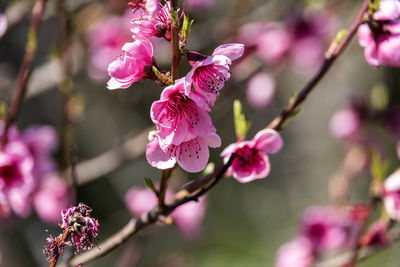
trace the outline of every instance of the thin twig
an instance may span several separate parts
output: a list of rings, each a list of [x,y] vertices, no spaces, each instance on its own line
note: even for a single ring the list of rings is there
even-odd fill
[[[355,34],[359,26],[362,22],[363,17],[366,12],[368,8],[368,4],[370,0],[364,0],[364,1],[358,13],[355,18],[352,22],[347,32],[343,38],[338,42],[338,40],[333,41],[321,66],[317,72],[312,78],[300,92],[297,96],[295,100],[288,104],[288,106],[282,111],[280,115],[273,120],[266,128],[271,128],[279,131],[288,119],[295,113],[297,109],[306,99],[311,92],[322,78],[325,75],[337,58],[349,43],[352,38]],[[371,0],[372,3],[375,0]]]
[[[61,238],[62,239],[57,239],[57,242],[65,242],[68,238],[71,232],[71,231],[68,227],[64,232]],[[59,258],[59,254],[56,254],[54,258],[50,261],[50,263],[49,267],[55,267],[57,264]]]
[[[7,133],[10,126],[15,120],[19,112],[21,104],[25,94],[26,90],[26,86],[29,79],[34,58],[36,53],[38,42],[38,34],[46,1],[47,0],[38,0],[34,6],[32,12],[32,22],[27,36],[27,40],[25,48],[25,53],[21,68],[20,69],[10,108],[5,120],[4,126],[4,130],[3,135],[1,141],[1,147],[5,146],[7,142]]]

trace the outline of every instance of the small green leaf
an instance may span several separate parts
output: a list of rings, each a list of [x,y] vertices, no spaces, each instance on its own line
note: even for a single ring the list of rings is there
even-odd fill
[[[390,165],[390,161],[388,160],[381,159],[381,156],[380,156],[378,151],[374,150],[372,150],[371,155],[371,174],[373,179],[378,181],[382,181],[387,177]]]
[[[0,118],[4,121],[6,119],[8,112],[8,107],[7,103],[1,100],[0,101]]]
[[[144,181],[147,187],[151,189],[156,195],[158,195],[158,191],[155,187],[153,181],[152,182],[151,178],[147,177],[143,179],[145,180]]]
[[[379,10],[381,0],[380,2],[380,0],[376,0],[372,2],[370,1],[368,4],[368,13],[372,14],[372,15],[377,11]]]
[[[206,167],[203,171],[203,175],[207,175],[213,173],[215,169],[215,164],[213,162],[209,162],[211,163],[208,163]]]
[[[184,13],[184,18],[181,32],[182,42],[185,42],[190,32],[191,27],[194,21],[195,20],[190,20],[188,16],[185,14]]]
[[[236,135],[238,141],[244,140],[248,131],[250,127],[250,122],[246,120],[242,110],[242,105],[240,101],[235,99],[233,107],[234,111],[234,119]]]
[[[370,95],[370,100],[371,106],[374,110],[379,111],[385,110],[387,107],[389,103],[389,97],[388,90],[386,86],[382,84],[378,84],[373,87],[373,88]]]
[[[337,34],[334,40],[331,44],[326,53],[325,54],[325,58],[330,59],[335,51],[337,47],[341,42],[343,39],[348,33],[349,32],[345,29],[341,29]]]

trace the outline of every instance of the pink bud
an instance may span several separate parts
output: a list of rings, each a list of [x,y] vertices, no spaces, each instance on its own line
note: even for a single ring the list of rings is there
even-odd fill
[[[157,198],[153,192],[149,189],[147,188],[133,187],[126,193],[125,198],[125,204],[132,215],[138,217],[148,212],[154,207],[157,205]]]
[[[351,108],[345,108],[336,112],[333,116],[330,121],[330,129],[333,136],[340,139],[344,139],[348,138],[355,137],[361,126],[361,121],[359,116],[355,110]]]
[[[207,206],[205,197],[201,197],[198,202],[190,202],[183,205],[174,210],[172,216],[178,228],[186,238],[191,239],[195,238],[199,236],[201,231],[201,224],[206,211],[206,206]]]
[[[307,267],[311,265],[313,259],[313,255],[311,243],[307,238],[299,236],[295,239],[283,245],[279,250],[277,254],[275,265],[277,267]]]
[[[249,79],[249,83],[248,81],[247,89],[246,93],[248,102],[253,108],[257,109],[261,109],[267,107],[273,100],[276,89],[276,84],[274,78],[270,75],[266,73],[258,73]]]

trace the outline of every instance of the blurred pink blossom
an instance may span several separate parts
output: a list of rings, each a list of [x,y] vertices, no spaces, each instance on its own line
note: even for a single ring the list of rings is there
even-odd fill
[[[33,198],[33,203],[36,211],[40,219],[44,220],[43,221],[55,224],[59,222],[60,214],[61,210],[71,203],[73,198],[72,194],[72,190],[68,184],[61,178],[55,175],[51,175],[53,176],[46,177],[42,182],[39,189],[34,193]]]
[[[271,129],[263,129],[257,133],[253,139],[249,141],[244,141],[232,144],[225,148],[221,154],[221,158],[223,156],[226,163],[234,152],[236,156],[228,170],[227,173],[232,176],[237,180],[242,183],[250,182],[256,179],[261,179],[267,177],[270,171],[270,163],[267,154],[273,154],[278,152],[283,147],[283,141],[279,133]]]
[[[384,181],[383,188],[383,195],[384,205],[387,212],[392,219],[396,220],[400,220],[400,169],[398,169],[393,173]]]
[[[4,14],[0,13],[0,38],[4,35],[7,29],[8,25],[6,16]]]
[[[26,145],[22,141],[10,140],[0,152],[0,197],[2,204],[1,211],[7,210],[8,205],[16,214],[22,217],[28,216],[31,210],[30,196],[33,190],[34,190],[35,182],[33,175],[34,161]]]
[[[137,187],[133,187],[126,193],[125,198],[125,204],[129,211],[133,216],[139,217],[144,214],[148,212],[154,207],[156,206],[158,201],[157,198],[154,193],[148,188]]]
[[[173,211],[172,216],[178,228],[185,237],[189,239],[193,239],[199,237],[201,232],[201,226],[206,210],[207,206],[206,197],[202,197],[196,202],[192,201],[180,206]]]
[[[201,230],[201,226],[206,210],[206,206],[207,206],[205,197],[201,197],[198,202],[189,202],[178,207],[170,215],[175,222],[177,227],[185,238],[192,239],[198,237]],[[158,204],[158,200],[155,194],[149,188],[133,187],[125,194],[125,204],[131,214],[136,217],[139,217],[148,212]],[[172,193],[171,190],[167,190],[166,195],[167,202]]]
[[[355,109],[351,108],[343,108],[334,114],[330,121],[330,130],[333,136],[340,139],[349,139],[356,137],[361,127],[361,120],[359,115]]]
[[[358,37],[360,46],[364,47],[364,55],[366,60],[371,66],[378,67],[379,65],[383,65],[396,67],[400,67],[400,2],[396,0],[388,0],[380,2],[380,7],[373,17],[376,25],[376,29],[372,30],[370,29],[368,24],[361,25],[358,30]]]
[[[24,131],[22,135],[22,139],[29,150],[33,158],[35,163],[33,173],[36,179],[38,180],[44,176],[57,170],[57,165],[52,156],[56,150],[58,146],[58,136],[56,130],[51,126],[31,126]]]
[[[244,50],[244,44],[230,43],[219,46],[215,49],[213,54],[200,61],[195,62],[190,72],[188,72],[185,78],[185,92],[188,97],[191,91],[192,85],[196,93],[205,98],[210,107],[213,106],[220,91],[230,77],[230,66],[233,60],[239,59],[242,55]]]
[[[338,212],[337,212],[330,207],[311,207],[305,210],[301,218],[299,232],[300,235],[308,238],[312,245],[314,251],[329,251],[341,248],[348,244],[349,238],[347,230],[345,227],[348,219]]]
[[[160,100],[153,102],[151,109],[151,118],[157,127],[157,133],[162,143],[166,146],[171,144],[173,145],[177,145],[190,140],[199,136],[206,136],[216,132],[216,130],[207,111],[209,111],[209,107],[203,98],[191,92],[189,96],[185,95],[184,78],[176,80],[174,84],[164,89],[161,94]]]
[[[174,145],[172,144],[165,146],[160,142],[160,138],[154,133],[149,133],[149,142],[146,148],[146,158],[151,166],[161,169],[165,169],[173,167],[176,162],[186,171],[193,173],[202,171],[207,165],[209,157],[209,147],[219,147],[221,144],[221,138],[215,133],[205,136],[199,136],[184,142],[178,145]]]
[[[287,23],[287,28],[290,33],[291,38],[290,57],[292,61],[295,65],[295,69],[301,72],[312,70],[321,63],[324,57],[325,45],[325,39],[328,34],[333,32],[337,24],[337,19],[333,14],[325,10],[317,10],[305,9],[300,15],[290,17]]]
[[[246,90],[247,99],[249,103],[253,108],[257,109],[261,109],[267,107],[272,101],[274,97],[276,89],[276,84],[274,78],[270,75],[266,73],[257,73],[249,79],[247,86],[247,92]]]
[[[152,62],[154,53],[152,44],[149,40],[145,38],[141,38],[137,37],[135,41],[131,43],[127,43],[121,48],[124,52],[122,56],[119,57],[108,66],[108,73],[111,78],[107,84],[108,89],[128,88],[130,86],[135,82],[139,81],[144,79],[151,70]]]
[[[257,52],[260,58],[269,64],[275,64],[282,60],[289,50],[291,45],[291,37],[289,33],[286,28],[282,25],[278,23],[270,22],[267,29],[264,29],[264,32],[260,33],[260,35],[256,35],[257,43]]]
[[[277,253],[275,264],[276,267],[307,267],[311,265],[313,259],[313,255],[312,246],[310,242],[306,237],[298,236],[293,240],[285,244],[281,247]]]
[[[155,16],[159,10],[160,6],[159,0],[133,0],[129,2],[129,6],[135,11],[139,10],[140,9],[144,11],[146,15],[150,16],[151,17]]]
[[[131,36],[131,33],[129,29],[130,20],[134,18],[135,16],[129,8],[123,16],[110,16],[96,23],[93,29],[88,32],[87,37],[89,52],[88,73],[92,79],[101,81],[107,79],[107,67],[120,53],[123,44],[130,40]]]

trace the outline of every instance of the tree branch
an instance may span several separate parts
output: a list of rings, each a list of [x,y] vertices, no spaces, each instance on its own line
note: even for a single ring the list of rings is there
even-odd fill
[[[175,194],[172,202],[167,204],[164,208],[160,209],[158,205],[139,219],[131,219],[128,224],[115,234],[110,237],[99,245],[100,250],[92,249],[80,255],[75,257],[69,261],[69,266],[75,266],[79,264],[85,264],[103,256],[107,254],[116,248],[132,236],[143,228],[157,221],[160,215],[168,215],[177,207],[190,201],[194,201],[214,187],[220,180],[233,161],[234,156],[233,154],[227,163],[222,165],[210,175],[204,176],[185,186],[182,190]],[[357,30],[368,7],[369,0],[364,0],[359,12],[351,24],[347,33],[340,41],[334,40],[328,51],[329,55],[325,59],[321,67],[306,86],[301,90],[295,101],[287,106],[267,127],[280,131],[284,124],[296,110],[306,99],[313,89],[327,72],[338,56],[345,48],[352,38]],[[171,0],[172,6],[175,1]],[[198,189],[199,191],[193,195]]]
[[[179,18],[176,19],[178,20],[172,19],[171,26],[171,48],[172,56],[171,71],[172,79],[175,80],[179,77],[179,65],[181,57],[181,54],[179,48]],[[177,18],[178,16],[177,12],[178,6],[178,1],[176,0],[170,0],[171,6],[171,13],[174,12],[176,16]]]
[[[25,48],[25,53],[21,68],[20,69],[10,108],[4,123],[4,130],[3,135],[1,141],[1,147],[5,146],[7,142],[7,133],[10,126],[15,120],[19,112],[21,104],[25,94],[27,82],[30,76],[32,66],[35,55],[37,49],[38,41],[38,34],[45,5],[47,0],[38,0],[34,6],[32,12],[32,19],[31,26],[28,32],[27,40]]]

